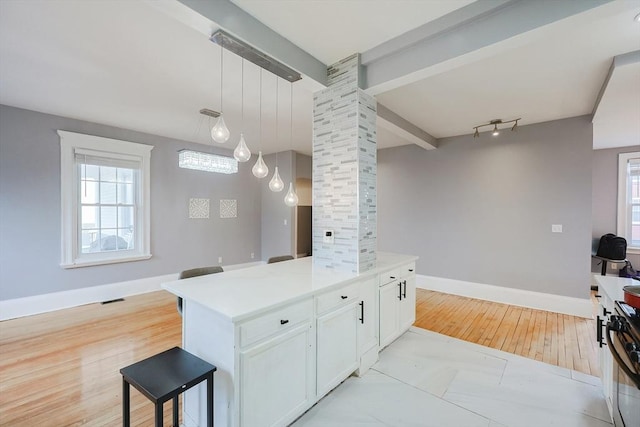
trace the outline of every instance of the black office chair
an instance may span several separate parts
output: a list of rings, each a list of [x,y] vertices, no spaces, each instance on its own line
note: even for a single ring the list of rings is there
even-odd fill
[[[181,272],[179,276],[179,280],[184,279],[206,275],[220,273],[224,271],[221,266],[212,266],[206,267],[197,268],[186,270]],[[177,310],[181,316],[182,312],[183,301],[181,297],[177,297]]]
[[[278,256],[272,257],[268,259],[268,264],[280,262],[285,261],[292,260],[294,259],[293,256],[289,255],[284,255],[282,256]]]

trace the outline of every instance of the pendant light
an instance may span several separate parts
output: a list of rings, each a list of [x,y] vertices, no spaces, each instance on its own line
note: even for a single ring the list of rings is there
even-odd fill
[[[290,182],[289,189],[286,195],[285,196],[284,201],[287,206],[293,207],[297,205],[299,200],[297,195],[294,190],[292,182]]]
[[[223,59],[224,56],[223,51],[223,46],[221,43],[220,52],[221,50],[220,58],[221,62],[220,91],[220,114],[218,119],[216,123],[213,127],[211,131],[211,135],[213,140],[218,143],[224,143],[230,138],[230,133],[224,121],[223,114],[223,76],[224,72]]]
[[[278,168],[276,165],[274,174],[270,182],[269,183],[269,187],[271,191],[276,192],[280,192],[284,189],[284,184],[282,180],[279,175]]]
[[[276,153],[276,164],[274,174],[272,178],[269,183],[269,187],[271,191],[275,192],[279,192],[283,190],[284,184],[279,175],[277,160],[277,151]],[[279,81],[276,76],[276,115],[275,113],[276,121],[276,144],[278,141],[278,112],[279,106],[278,100],[279,84],[278,86]]]
[[[261,150],[260,152],[259,150],[259,155],[257,160],[255,164],[252,169],[252,172],[254,176],[261,179],[267,176],[268,174],[268,168],[266,164],[263,159]]]
[[[289,190],[285,196],[284,201],[287,206],[293,207],[297,205],[299,200],[297,195],[294,190],[292,181],[290,181]],[[290,128],[291,126],[290,135],[290,142],[292,152],[293,150],[293,140],[292,136],[293,128],[293,120],[292,122],[293,115],[292,110],[293,112],[293,87],[290,83]]]
[[[252,169],[252,172],[255,177],[262,179],[268,175],[268,168],[266,164],[263,159],[261,150],[259,153],[258,158]],[[259,109],[259,123],[260,135],[259,144],[261,147],[262,123],[262,67],[260,70],[260,95],[259,99],[260,104]]]
[[[241,128],[240,139],[238,144],[234,151],[234,158],[239,162],[246,162],[251,158],[251,153],[249,149],[246,144],[243,134],[244,126],[244,58],[241,58],[242,63],[241,70],[241,84],[242,82],[241,91]]]

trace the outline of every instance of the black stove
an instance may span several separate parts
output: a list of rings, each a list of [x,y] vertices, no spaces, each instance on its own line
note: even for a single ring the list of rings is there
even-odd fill
[[[640,343],[640,310],[634,308],[624,302],[620,301],[616,301],[617,312],[625,319],[626,330],[634,339],[635,343]]]
[[[640,427],[640,311],[621,301],[616,301],[615,313],[610,316],[606,328],[606,336],[610,351],[613,357],[613,379],[614,383],[613,394],[613,419],[615,427]]]

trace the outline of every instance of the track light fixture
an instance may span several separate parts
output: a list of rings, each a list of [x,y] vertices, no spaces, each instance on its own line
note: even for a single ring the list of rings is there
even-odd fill
[[[491,120],[489,123],[483,124],[473,127],[474,131],[473,137],[475,138],[480,136],[479,129],[488,126],[493,126],[492,136],[497,136],[500,134],[500,130],[497,125],[500,125],[514,123],[512,127],[511,126],[511,131],[516,131],[517,129],[518,122],[522,118],[518,118],[512,120],[504,121],[500,119]]]

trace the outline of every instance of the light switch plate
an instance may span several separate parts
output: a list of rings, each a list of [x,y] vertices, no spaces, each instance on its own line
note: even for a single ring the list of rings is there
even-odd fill
[[[324,230],[323,233],[323,243],[328,244],[333,244],[334,242],[334,234],[333,230]]]
[[[563,232],[563,228],[562,224],[552,224],[552,233],[561,233]]]

